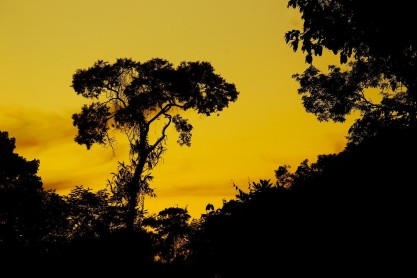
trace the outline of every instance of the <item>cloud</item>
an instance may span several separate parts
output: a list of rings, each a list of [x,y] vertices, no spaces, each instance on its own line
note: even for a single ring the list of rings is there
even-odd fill
[[[44,185],[45,190],[53,189],[59,194],[64,195],[68,194],[73,188],[75,188],[76,183],[75,185],[72,180],[68,179],[59,179],[61,180],[50,181],[48,182],[47,187],[46,189]]]
[[[111,149],[98,146],[88,150],[84,147],[77,144],[73,141],[77,131],[72,124],[71,117],[71,113],[67,111],[58,112],[41,110],[33,108],[21,107],[0,107],[0,130],[9,132],[9,136],[16,138],[16,148],[15,152],[29,160],[34,159],[40,159],[40,166],[38,174],[42,179],[44,184],[44,189],[55,189],[60,193],[67,193],[77,185],[83,185],[94,189],[105,187],[107,178],[110,178],[110,173],[116,171],[117,165],[117,160],[124,160],[123,154],[128,153],[123,144],[119,144],[117,151],[118,156],[114,157]]]
[[[4,131],[8,131],[10,136],[16,138],[16,144],[19,150],[34,149],[39,150],[64,142],[73,142],[73,139],[76,133],[76,129],[72,125],[70,112],[60,112],[62,113],[41,110],[25,107],[0,107],[0,129]]]

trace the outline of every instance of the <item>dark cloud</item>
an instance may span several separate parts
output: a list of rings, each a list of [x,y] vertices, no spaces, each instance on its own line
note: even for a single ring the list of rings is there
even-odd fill
[[[74,184],[73,180],[67,179],[62,179],[53,181],[49,180],[46,184],[44,182],[44,186],[43,186],[45,190],[55,190],[57,194],[65,195],[69,193],[77,184]]]
[[[8,131],[10,136],[16,138],[16,144],[19,150],[23,150],[30,148],[38,148],[40,149],[49,147],[52,145],[61,143],[64,141],[72,141],[76,133],[76,129],[72,126],[71,117],[71,113],[61,113],[49,111],[45,111],[32,108],[22,107],[16,107],[12,108],[6,107],[0,107],[0,130]]]
[[[39,174],[43,181],[44,189],[54,189],[59,193],[66,194],[77,185],[83,185],[87,187],[102,188],[106,186],[106,180],[110,173],[115,171],[117,167],[117,160],[123,160],[123,157],[114,157],[111,149],[99,146],[95,147],[88,151],[86,148],[75,143],[73,139],[77,132],[76,128],[72,125],[70,112],[61,112],[47,111],[31,108],[21,108],[0,107],[0,130],[9,132],[9,136],[16,138],[16,153],[28,159],[39,159],[40,163]],[[121,154],[127,153],[124,146],[120,145],[116,151]]]

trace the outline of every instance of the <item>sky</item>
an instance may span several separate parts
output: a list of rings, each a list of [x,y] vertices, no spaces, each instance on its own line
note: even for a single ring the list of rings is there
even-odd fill
[[[284,40],[284,32],[301,27],[302,22],[297,11],[287,8],[287,0],[59,0],[0,0],[0,129],[16,139],[16,153],[29,160],[40,159],[39,173],[45,189],[53,189],[60,194],[66,194],[78,184],[94,191],[105,188],[108,180],[117,169],[117,162],[127,159],[128,147],[121,140],[114,150],[97,145],[88,150],[74,141],[77,130],[72,124],[71,114],[78,113],[86,101],[70,87],[75,70],[91,67],[98,59],[113,63],[118,58],[129,58],[142,62],[155,58],[164,58],[176,66],[182,61],[208,61],[227,82],[234,84],[240,93],[238,99],[217,116],[187,115],[194,127],[191,147],[182,147],[176,144],[177,137],[172,130],[168,134],[167,151],[153,173],[154,178],[151,185],[158,197],[145,199],[145,209],[152,214],[168,207],[187,208],[192,217],[197,218],[203,213],[208,202],[218,208],[226,201],[235,197],[234,183],[245,191],[250,183],[265,179],[275,182],[274,172],[280,165],[290,165],[293,171],[305,159],[314,162],[319,154],[337,153],[344,148],[351,119],[344,123],[319,122],[314,115],[305,112],[300,97],[297,93],[298,84],[291,76],[307,68],[302,52],[294,53]],[[336,59],[329,54],[315,61],[316,66],[323,67]]]

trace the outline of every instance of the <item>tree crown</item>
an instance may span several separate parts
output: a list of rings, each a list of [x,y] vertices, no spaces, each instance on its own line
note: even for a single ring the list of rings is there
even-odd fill
[[[320,121],[328,121],[343,122],[352,111],[359,111],[362,117],[349,130],[349,140],[363,140],[360,138],[375,134],[381,128],[388,125],[406,126],[415,125],[417,117],[417,82],[415,74],[417,70],[417,28],[414,22],[414,10],[411,2],[403,0],[397,1],[394,6],[391,2],[351,0],[289,0],[288,7],[299,10],[304,23],[302,29],[288,31],[285,35],[285,41],[296,51],[300,50],[306,54],[306,63],[311,64],[305,72],[293,76],[300,84],[299,92],[307,112],[314,113]],[[346,70],[330,64],[328,73],[323,73],[313,65],[313,57],[322,55],[324,48],[340,56],[340,64],[346,64]],[[381,101],[373,101],[368,93],[375,89],[381,94]]]
[[[77,70],[73,77],[72,86],[76,93],[86,98],[97,99],[104,96],[106,101],[96,102],[84,106],[80,114],[73,114],[74,125],[80,129],[75,141],[90,148],[92,144],[108,142],[108,132],[110,128],[114,128],[126,131],[145,130],[156,120],[162,117],[167,117],[175,126],[180,135],[179,143],[183,145],[189,145],[192,126],[179,115],[167,116],[175,107],[184,110],[193,109],[202,114],[208,115],[221,111],[237,99],[238,93],[234,84],[228,83],[219,75],[214,72],[214,68],[207,62],[182,62],[176,67],[164,59],[155,58],[143,63],[136,62],[130,59],[119,59],[113,64],[102,61],[96,62],[92,67],[82,70]]]

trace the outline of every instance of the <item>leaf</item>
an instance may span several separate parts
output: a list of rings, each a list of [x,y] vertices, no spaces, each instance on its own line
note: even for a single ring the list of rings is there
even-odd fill
[[[347,61],[347,56],[346,55],[342,53],[340,56],[340,62],[341,64],[345,64]]]
[[[395,91],[396,87],[397,87],[397,83],[394,81],[392,81],[391,80],[390,85],[393,91]]]
[[[320,56],[322,56],[322,52],[323,48],[321,46],[317,45],[316,45],[315,49],[314,47],[315,55]]]
[[[295,40],[291,42],[292,47],[294,52],[296,52],[298,48],[299,42],[298,38],[297,40],[296,38]]]
[[[313,59],[311,54],[308,54],[306,57],[306,61],[305,59],[306,63],[311,64]]]

